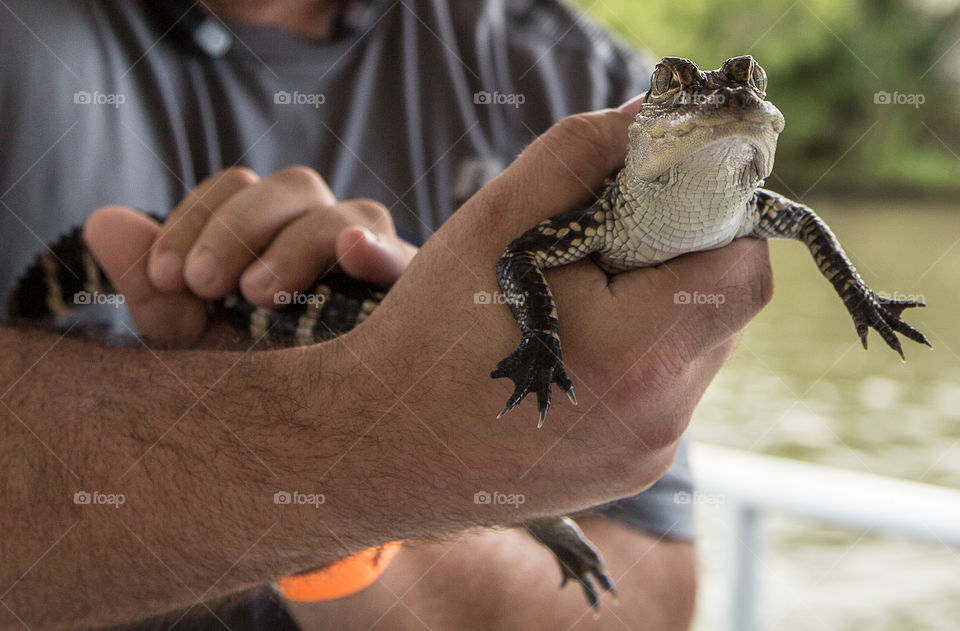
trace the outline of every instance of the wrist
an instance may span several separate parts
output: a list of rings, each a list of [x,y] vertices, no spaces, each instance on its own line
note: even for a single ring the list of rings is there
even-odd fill
[[[269,495],[282,522],[277,527],[301,546],[310,540],[315,562],[329,562],[372,546],[423,532],[424,511],[412,504],[430,493],[411,491],[410,475],[413,460],[422,459],[422,439],[411,430],[402,404],[397,399],[396,371],[384,367],[389,364],[364,341],[364,336],[352,336],[308,347],[291,348],[264,354],[263,373],[278,385],[278,405],[271,405],[262,412],[280,435],[284,457],[270,482],[277,488]]]

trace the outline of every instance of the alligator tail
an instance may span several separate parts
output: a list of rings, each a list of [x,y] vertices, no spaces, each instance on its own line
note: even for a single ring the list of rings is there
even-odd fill
[[[13,320],[40,320],[49,319],[58,320],[70,313],[90,303],[92,296],[99,294],[113,294],[115,290],[82,240],[82,228],[77,227],[62,236],[39,255],[21,277],[9,298],[7,306],[8,314]]]
[[[320,277],[309,292],[279,293],[275,296],[276,306],[271,310],[259,309],[235,293],[220,300],[208,301],[206,305],[214,320],[220,320],[239,330],[247,330],[253,339],[289,345],[306,345],[341,335],[364,321],[379,304],[386,293],[379,288],[354,279],[339,271],[334,271]],[[83,241],[82,228],[77,227],[64,234],[35,259],[19,280],[8,301],[7,308],[11,320],[44,323],[58,323],[68,314],[117,292]]]

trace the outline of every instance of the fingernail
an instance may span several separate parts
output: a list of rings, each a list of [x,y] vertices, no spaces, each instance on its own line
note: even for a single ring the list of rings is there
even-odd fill
[[[182,261],[180,256],[176,252],[168,250],[155,256],[151,262],[149,269],[151,280],[157,286],[167,287],[177,284],[182,273]]]
[[[258,261],[242,276],[241,283],[244,288],[252,290],[262,290],[268,288],[272,283],[276,277],[276,275],[268,264],[262,261]]]
[[[389,239],[382,239],[376,234],[365,228],[361,228],[364,239],[364,244],[369,257],[371,255],[376,256],[376,252],[380,252],[381,261],[385,255],[388,259],[393,258],[396,254],[396,248],[394,243]]]
[[[209,287],[215,283],[218,277],[218,266],[216,258],[208,248],[203,248],[189,258],[187,262],[185,275],[189,283],[196,286]]]

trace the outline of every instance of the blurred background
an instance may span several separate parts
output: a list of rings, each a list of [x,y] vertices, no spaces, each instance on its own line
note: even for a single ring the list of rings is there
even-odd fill
[[[833,227],[866,281],[876,290],[897,297],[918,296],[929,305],[904,317],[932,340],[934,352],[908,342],[905,365],[871,332],[869,352],[861,349],[848,314],[801,244],[781,242],[770,245],[778,292],[769,308],[748,327],[738,350],[705,396],[690,429],[692,440],[960,489],[960,292],[960,215],[956,196],[960,191],[960,5],[957,0],[728,0],[722,3],[699,0],[577,0],[597,20],[652,56],[684,56],[711,70],[731,55],[752,54],[768,72],[770,98],[786,116],[773,174],[765,185],[812,207]],[[960,549],[917,542],[864,530],[844,530],[774,513],[764,516],[762,530],[760,618],[765,629],[956,629],[960,623]],[[723,628],[730,571],[725,542],[730,534],[729,511],[721,498],[697,505],[703,575],[696,630]]]

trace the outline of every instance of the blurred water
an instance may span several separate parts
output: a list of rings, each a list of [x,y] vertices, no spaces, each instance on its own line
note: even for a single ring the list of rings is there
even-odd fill
[[[838,235],[866,281],[877,291],[922,295],[929,307],[905,313],[905,319],[928,335],[935,347],[934,352],[905,340],[906,365],[871,331],[869,351],[863,351],[842,305],[801,244],[780,242],[770,244],[777,289],[773,303],[749,326],[737,351],[711,386],[695,415],[689,435],[695,440],[891,476],[960,488],[960,211],[944,204],[852,203],[833,201],[811,202]],[[954,629],[960,627],[960,550],[822,527],[817,524],[774,516],[765,520],[763,567],[763,619],[766,629],[885,630]],[[700,506],[702,583],[697,630],[720,629],[729,575],[723,545],[728,528],[724,506]]]

